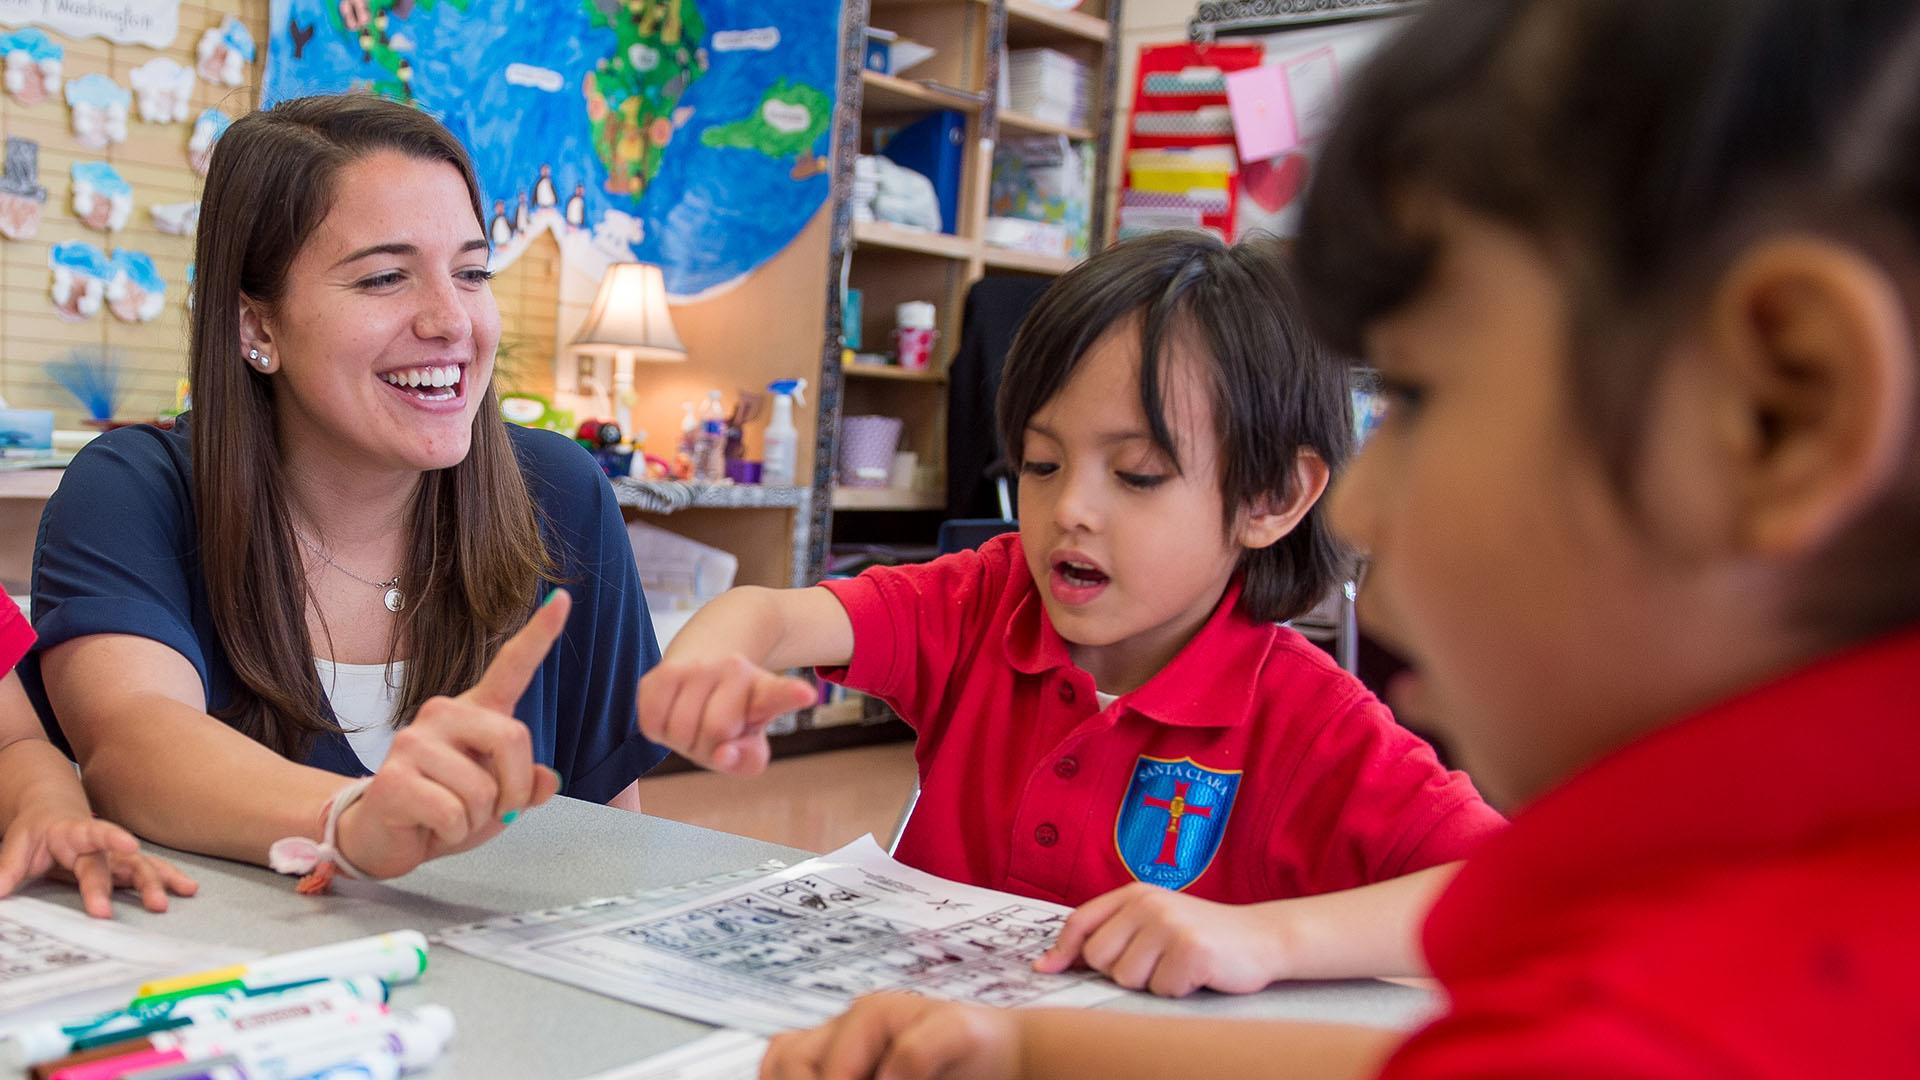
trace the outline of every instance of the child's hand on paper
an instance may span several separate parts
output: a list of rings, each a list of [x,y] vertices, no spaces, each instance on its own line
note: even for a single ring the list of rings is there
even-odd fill
[[[557,590],[525,626],[507,641],[474,687],[455,698],[433,698],[424,703],[412,723],[396,732],[389,754],[362,796],[341,814],[336,840],[343,856],[362,872],[377,878],[398,877],[430,859],[471,849],[497,835],[524,810],[543,804],[557,792],[561,780],[553,769],[534,763],[529,728],[513,715],[514,708],[565,625],[570,608],[569,595]]]
[[[0,845],[0,897],[7,897],[24,882],[47,875],[77,884],[87,914],[99,918],[112,918],[111,893],[118,887],[137,891],[145,909],[164,913],[169,905],[168,893],[191,897],[197,890],[197,883],[164,859],[140,852],[137,840],[122,827],[93,817],[84,808],[61,805],[62,800],[50,799],[28,804],[10,824]]]
[[[1277,904],[1233,905],[1204,900],[1143,883],[1133,883],[1093,899],[1072,912],[1053,946],[1036,960],[1034,969],[1046,973],[1064,972],[1077,961],[1104,974],[1121,987],[1179,998],[1202,988],[1229,993],[1252,993],[1288,975],[1285,969],[1285,939],[1276,922]]]
[[[985,1080],[1014,1075],[1020,1062],[1020,1023],[1015,1011],[937,1001],[907,993],[882,993],[858,999],[843,1015],[815,1029],[774,1036],[761,1066],[760,1080],[851,1080],[880,1075],[892,1080]]]
[[[665,659],[639,681],[639,729],[650,739],[715,772],[755,775],[765,768],[771,755],[765,729],[779,716],[816,703],[818,690],[806,680],[771,672],[736,654],[718,659]]]

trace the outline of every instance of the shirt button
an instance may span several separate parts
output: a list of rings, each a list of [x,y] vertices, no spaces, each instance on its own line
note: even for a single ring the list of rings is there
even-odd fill
[[[1071,757],[1064,757],[1055,762],[1054,769],[1056,776],[1062,779],[1070,779],[1076,775],[1078,770],[1077,758]]]
[[[1041,847],[1052,847],[1058,842],[1058,829],[1052,823],[1043,823],[1035,829],[1035,840]]]
[[[1076,695],[1075,689],[1071,683],[1062,681],[1059,685],[1058,694],[1060,700],[1064,703],[1071,704],[1075,701]]]

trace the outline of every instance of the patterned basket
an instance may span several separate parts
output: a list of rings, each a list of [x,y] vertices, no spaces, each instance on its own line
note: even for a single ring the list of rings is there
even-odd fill
[[[894,455],[903,429],[903,420],[887,416],[850,416],[843,419],[840,453],[840,481],[844,486],[865,487],[887,487]]]

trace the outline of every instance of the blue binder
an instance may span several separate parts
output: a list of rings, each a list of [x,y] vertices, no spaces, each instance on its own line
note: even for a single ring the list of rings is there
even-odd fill
[[[933,182],[939,202],[942,232],[956,234],[966,123],[966,115],[958,111],[944,110],[931,113],[894,133],[881,150],[882,154],[897,164],[926,176]]]

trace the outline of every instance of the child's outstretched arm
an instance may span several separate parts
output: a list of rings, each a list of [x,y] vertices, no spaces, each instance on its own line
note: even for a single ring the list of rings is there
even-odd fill
[[[58,868],[73,876],[90,916],[111,918],[110,894],[117,886],[137,889],[147,910],[166,911],[169,891],[186,897],[198,890],[195,882],[163,859],[141,853],[136,838],[117,825],[95,818],[72,764],[45,739],[18,677],[8,672],[0,681],[0,842],[0,898],[11,894],[21,883]]]
[[[660,662],[640,680],[638,715],[644,735],[705,767],[728,773],[754,774],[765,768],[770,752],[764,731],[776,717],[814,703],[818,691],[807,680],[776,674],[791,668],[847,665],[855,645],[852,624],[842,604],[828,591],[819,587],[789,590],[743,587],[729,591],[704,606],[675,637]]]
[[[1034,963],[1043,972],[1062,972],[1077,961],[1103,973],[1121,986],[1176,998],[1201,989],[1250,994],[1280,980],[1412,976],[1427,974],[1419,943],[1420,928],[1431,905],[1461,865],[1454,862],[1362,887],[1322,895],[1244,905],[1220,904],[1137,882],[1088,901],[1070,916],[1055,944]]]
[[[1294,1076],[1328,1080],[1354,1080],[1375,1075],[1405,1036],[1397,1032],[1342,1025],[1154,1017],[1104,1010],[1000,1009],[944,1002],[894,992],[860,999],[842,1016],[816,1029],[776,1036],[761,1066],[761,1080],[864,1080],[870,1076],[901,1080],[1067,1080],[1084,1077],[1153,1080],[1179,1075],[1234,1076]]]

